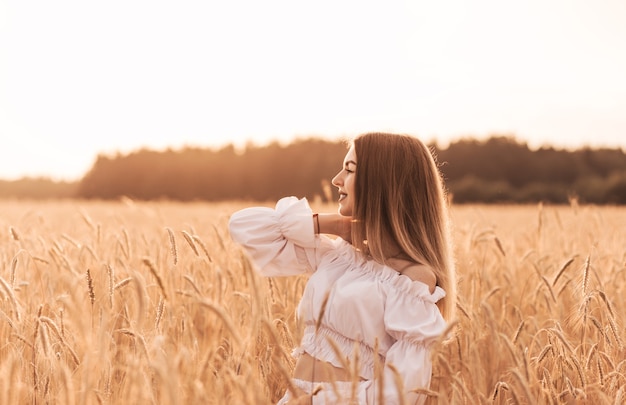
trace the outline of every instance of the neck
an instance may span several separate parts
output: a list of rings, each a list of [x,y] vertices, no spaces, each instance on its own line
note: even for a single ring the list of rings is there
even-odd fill
[[[393,242],[388,242],[383,244],[382,248],[383,258],[386,259],[405,259],[409,257],[406,254],[400,247],[397,243]]]

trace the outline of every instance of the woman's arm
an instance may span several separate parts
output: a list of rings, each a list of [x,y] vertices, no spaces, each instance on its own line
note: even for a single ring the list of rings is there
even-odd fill
[[[319,234],[329,234],[338,236],[351,243],[352,218],[336,214],[317,214],[313,216],[315,232]]]
[[[274,209],[267,207],[251,207],[243,209],[232,214],[229,221],[229,228],[232,239],[242,246],[255,264],[260,273],[266,276],[280,276],[295,275],[315,271],[320,255],[331,246],[330,242],[325,244],[314,236],[314,224],[310,223],[312,212],[306,199],[298,199],[294,197],[286,197],[278,201]]]

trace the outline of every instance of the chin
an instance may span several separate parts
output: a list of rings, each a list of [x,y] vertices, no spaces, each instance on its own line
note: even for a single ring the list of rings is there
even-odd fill
[[[338,213],[343,216],[349,217],[352,216],[352,210],[351,208],[340,205],[338,209]]]

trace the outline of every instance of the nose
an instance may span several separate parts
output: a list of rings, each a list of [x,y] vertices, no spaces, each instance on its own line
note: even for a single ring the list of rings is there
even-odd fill
[[[343,171],[340,171],[331,181],[331,182],[334,186],[339,187],[343,182],[342,176],[341,175]]]

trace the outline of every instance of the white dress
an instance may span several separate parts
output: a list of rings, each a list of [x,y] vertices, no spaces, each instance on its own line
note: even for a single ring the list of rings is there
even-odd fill
[[[435,303],[446,294],[439,286],[431,295],[427,285],[404,276],[391,268],[371,260],[366,260],[347,242],[340,238],[332,239],[323,235],[315,235],[313,227],[312,212],[306,199],[287,197],[278,201],[275,208],[257,207],[247,208],[232,214],[229,225],[232,239],[243,246],[261,274],[268,276],[282,276],[310,273],[298,310],[298,316],[304,322],[305,328],[300,347],[294,351],[296,355],[303,352],[338,367],[343,365],[326,339],[332,339],[345,358],[353,358],[357,346],[362,380],[358,400],[363,404],[374,404],[379,397],[378,384],[374,379],[374,360],[377,355],[384,366],[383,384],[385,404],[399,404],[399,396],[403,394],[407,404],[422,403],[426,397],[409,391],[429,387],[432,369],[429,347],[443,332],[447,325]],[[399,394],[392,369],[386,365],[393,365],[402,379],[405,392]],[[317,331],[316,325],[322,304],[328,295],[327,304]],[[378,340],[378,353],[373,352]]]

